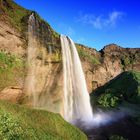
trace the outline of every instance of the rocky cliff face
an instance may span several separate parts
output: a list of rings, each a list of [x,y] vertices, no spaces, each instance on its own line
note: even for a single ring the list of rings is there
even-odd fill
[[[103,85],[121,73],[121,72],[129,70],[140,71],[140,49],[138,48],[130,48],[132,49],[127,48],[123,48],[115,44],[111,44],[106,46],[100,51],[99,52],[93,49],[82,47],[80,48],[86,52],[88,56],[85,55],[85,56],[80,53],[78,54],[80,54],[83,65],[84,70],[85,72],[87,83],[89,92],[90,92]],[[88,59],[92,57],[94,57],[94,61],[90,61],[90,59]]]
[[[34,76],[36,77],[35,84],[33,89],[36,93],[38,95],[35,100],[38,101],[41,99],[42,102],[39,103],[40,107],[44,106],[48,109],[53,110],[56,112],[60,111],[59,105],[62,101],[63,95],[63,78],[62,65],[61,46],[59,36],[59,34],[52,29],[49,24],[42,20],[36,13],[32,11],[28,11],[17,5],[13,1],[9,0],[0,0],[0,13],[1,11],[0,20],[0,51],[3,53],[9,53],[19,59],[23,61],[22,69],[17,70],[19,74],[21,70],[25,72],[22,77],[16,73],[14,74],[19,78],[15,84],[12,80],[7,84],[0,88],[1,91],[8,86],[17,87],[17,85],[22,92],[21,94],[23,103],[28,104],[33,104],[31,101],[33,97],[31,95],[31,91],[29,83],[31,83],[32,75],[28,70],[29,67],[26,64],[28,56],[28,19],[32,12],[34,14],[36,23],[36,39],[38,43],[34,56]],[[140,71],[140,49],[128,49],[122,48],[114,44],[106,46],[99,52],[94,49],[83,46],[85,45],[76,44],[82,63],[86,78],[89,94],[98,87],[104,84],[115,77],[122,72],[128,70],[135,70]],[[13,88],[9,90],[10,93],[6,92],[7,96],[11,94]],[[8,65],[4,63],[0,63],[2,67],[3,66]],[[1,77],[4,73],[0,73]],[[6,79],[8,82],[8,77]],[[46,100],[48,101],[46,105]],[[11,18],[14,16],[15,18]],[[32,69],[32,67],[29,68]]]

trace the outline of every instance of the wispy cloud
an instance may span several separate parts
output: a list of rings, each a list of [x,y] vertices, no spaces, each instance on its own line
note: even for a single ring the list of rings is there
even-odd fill
[[[112,12],[107,15],[103,15],[103,14],[97,16],[93,14],[84,14],[80,13],[78,17],[77,16],[76,21],[81,22],[81,23],[90,25],[97,29],[102,29],[108,27],[115,27],[120,20],[124,15],[124,13],[122,12],[116,11],[114,11]]]
[[[85,38],[83,37],[79,37],[76,41],[76,43],[84,44],[85,42]]]
[[[75,30],[69,25],[63,23],[59,23],[58,28],[61,29],[61,33],[65,34],[66,35],[71,36],[75,35]]]
[[[75,34],[75,30],[70,26],[68,26],[66,30],[66,34],[70,36],[71,36]]]

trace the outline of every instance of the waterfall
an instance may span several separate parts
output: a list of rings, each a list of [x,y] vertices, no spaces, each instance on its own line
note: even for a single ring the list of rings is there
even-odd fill
[[[71,39],[65,36],[61,36],[61,42],[63,58],[63,67],[64,73],[63,71],[64,79],[64,86],[63,107],[62,105],[63,111],[63,117],[69,122],[74,124],[79,121],[89,122],[93,119],[92,109],[90,104],[90,100],[86,85],[86,83],[79,56],[74,43]],[[32,100],[33,98],[33,103],[34,107],[43,109],[48,110],[55,112],[59,112],[60,114],[61,108],[56,111],[57,106],[56,105],[53,100],[53,95],[51,96],[49,88],[52,86],[50,81],[52,81],[51,77],[52,73],[51,55],[52,57],[52,48],[53,47],[49,46],[49,50],[47,55],[48,59],[49,65],[45,65],[46,58],[44,52],[45,47],[41,46],[39,43],[37,31],[36,19],[35,18],[33,13],[29,18],[28,25],[28,38],[27,59],[27,75],[25,81],[25,93],[27,93]],[[40,52],[42,55],[41,60],[36,57],[40,55]],[[42,72],[39,71],[42,70]]]
[[[92,121],[93,117],[92,110],[90,103],[89,93],[88,93],[85,79],[82,67],[78,53],[75,45],[73,41],[69,38],[65,36],[61,35],[61,42],[63,59],[63,63],[64,85],[64,119],[71,123],[76,123],[77,121],[88,122]]]
[[[34,14],[32,13],[29,18],[28,23],[28,41],[27,56],[27,73],[25,81],[24,90],[24,91],[28,96],[33,98],[33,103],[34,107],[37,101],[37,97],[35,89],[36,81],[37,83],[35,74],[36,70],[36,65],[35,61],[37,53],[37,45],[38,47],[36,36],[36,27]]]

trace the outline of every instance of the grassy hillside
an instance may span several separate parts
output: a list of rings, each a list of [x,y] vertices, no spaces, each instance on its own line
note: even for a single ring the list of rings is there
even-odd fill
[[[24,75],[24,63],[22,59],[23,58],[20,58],[16,56],[9,53],[3,52],[5,51],[0,51],[0,91],[4,88],[10,86],[12,86],[19,85],[20,79],[23,79]]]
[[[69,124],[61,118],[59,114],[55,114],[50,112],[40,110],[30,109],[16,105],[11,104],[6,102],[0,101],[0,139],[3,140],[51,140],[85,140],[87,139],[85,135],[78,129]]]
[[[92,100],[97,101],[97,103],[104,106],[105,107],[114,107],[119,104],[123,102],[124,101],[126,101],[130,103],[136,104],[140,104],[140,72],[128,71],[129,72],[124,72],[109,82],[103,86],[99,88],[91,95],[92,99]]]
[[[78,53],[81,59],[86,60],[86,61],[91,63],[97,65],[97,64],[100,64],[100,61],[99,58],[96,56],[95,55],[91,54],[91,52],[89,51],[88,47],[87,48],[84,46],[79,44],[76,44],[77,50],[78,50]],[[82,47],[81,47],[82,46]],[[85,48],[84,47],[85,47]],[[86,49],[85,49],[86,48]]]
[[[1,0],[0,3],[0,7],[2,11],[1,17],[3,17],[3,20],[7,20],[7,22],[9,22],[11,26],[12,26],[19,31],[24,31],[26,27],[26,23],[25,19],[31,14],[31,11],[29,11],[23,8],[18,5],[12,0]]]
[[[44,35],[41,36],[45,35],[46,38],[49,37],[49,41],[48,44],[52,44],[52,41],[57,41],[59,37],[59,34],[54,31],[49,24],[40,17],[35,11],[31,11],[24,8],[15,3],[14,0],[0,0],[0,8],[1,10],[0,19],[8,24],[12,27],[14,28],[22,34],[23,34],[22,38],[27,38],[28,22],[29,17],[33,12],[38,23],[35,24],[37,24],[41,27],[42,26],[45,28],[38,32]],[[42,33],[42,31],[44,31],[44,29],[46,33]],[[42,39],[42,37],[40,38]]]

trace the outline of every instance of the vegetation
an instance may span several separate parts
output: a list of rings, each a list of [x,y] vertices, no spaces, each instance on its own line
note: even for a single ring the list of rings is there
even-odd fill
[[[80,57],[89,61],[94,64],[100,64],[100,62],[97,58],[90,54],[89,53],[89,52],[78,46],[77,47],[78,53]]]
[[[124,72],[108,83],[96,90],[91,96],[92,96],[92,100],[96,100],[93,98],[96,98],[97,103],[105,107],[115,107],[121,103],[125,101],[131,103],[136,104],[140,104],[140,72],[128,71],[130,72]]]
[[[124,69],[124,70],[131,64],[133,64],[133,61],[135,61],[128,56],[123,56],[121,59],[122,69]]]
[[[114,135],[110,137],[109,140],[128,140],[122,137],[122,136]]]
[[[19,81],[18,80],[24,76],[24,63],[22,58],[18,58],[17,56],[9,54],[3,51],[0,51],[0,84],[1,82],[0,86],[0,90],[6,87],[11,85],[12,82],[12,85],[17,85]]]
[[[41,18],[36,12],[28,10],[18,5],[12,0],[0,0],[0,8],[1,8],[3,12],[4,13],[0,15],[0,16],[4,15],[4,17],[10,24],[12,26],[24,35],[25,38],[26,36],[28,25],[28,19],[32,12],[33,13],[35,14],[35,18],[37,19],[39,24],[41,23],[43,27],[47,27],[46,30],[47,28],[46,32],[49,32],[51,36],[52,39],[50,41],[56,40],[56,38],[59,38],[59,34],[52,29],[50,25]]]
[[[119,98],[115,96],[110,93],[104,93],[106,94],[101,95],[98,101],[99,104],[104,106],[105,107],[116,107],[119,103]]]
[[[27,140],[25,139],[32,140],[75,140],[79,139],[81,140],[85,140],[87,139],[85,135],[77,128],[69,124],[63,120],[59,114],[55,114],[50,112],[40,110],[30,109],[16,105],[11,104],[6,102],[0,101],[0,138],[4,140]]]
[[[27,28],[27,19],[26,21],[27,17],[31,14],[31,11],[29,11],[23,8],[18,5],[12,0],[2,0],[0,1],[1,5],[1,9],[3,10],[5,17],[10,22],[10,26],[11,25],[16,29],[19,31],[24,31],[24,33]]]

